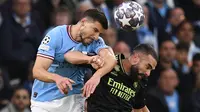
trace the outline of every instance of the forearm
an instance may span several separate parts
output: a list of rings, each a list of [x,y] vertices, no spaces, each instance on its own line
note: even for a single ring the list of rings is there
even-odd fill
[[[41,81],[50,83],[55,82],[54,80],[56,76],[57,78],[58,76],[59,75],[52,73],[51,73],[45,70],[46,69],[38,68],[33,68],[33,78],[37,79]]]
[[[52,82],[56,82],[54,80],[58,77],[62,77],[58,75],[53,73],[48,72],[48,68],[49,68],[53,61],[53,60],[46,58],[42,58],[44,57],[37,56],[35,63],[35,64],[32,71],[33,73],[33,78],[37,79],[44,82],[50,82],[48,83]]]
[[[90,58],[90,56],[88,56],[78,51],[70,51],[66,53],[65,56],[64,56],[67,61],[72,64],[89,64]]]

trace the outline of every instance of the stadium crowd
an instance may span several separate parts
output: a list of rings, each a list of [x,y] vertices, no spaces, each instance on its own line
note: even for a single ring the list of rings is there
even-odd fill
[[[132,32],[127,32],[120,29],[115,23],[113,13],[117,6],[126,0],[0,0],[0,112],[26,112],[30,112],[30,96],[33,80],[32,73],[32,69],[36,55],[37,50],[40,43],[46,33],[56,26],[60,25],[76,23],[86,9],[96,8],[105,13],[109,23],[109,28],[101,35],[108,46],[111,46],[116,54],[123,53],[127,58],[131,53],[132,49],[137,45],[141,43],[147,43],[153,45],[159,55],[159,61],[157,67],[150,75],[148,83],[148,90],[146,93],[146,104],[151,112],[200,112],[200,29],[200,0],[134,0],[143,6],[145,17],[144,25]]]

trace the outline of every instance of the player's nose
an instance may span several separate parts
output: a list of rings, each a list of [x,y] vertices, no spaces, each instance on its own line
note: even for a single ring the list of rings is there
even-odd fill
[[[150,72],[152,71],[147,71],[145,74],[147,77],[150,76]]]

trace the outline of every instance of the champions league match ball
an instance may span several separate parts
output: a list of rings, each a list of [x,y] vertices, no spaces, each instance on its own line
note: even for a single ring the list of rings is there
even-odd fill
[[[114,18],[117,25],[121,27],[120,28],[126,31],[131,31],[135,30],[141,26],[143,24],[145,16],[144,13],[142,6],[136,2],[130,1],[126,1],[128,2],[124,2],[118,6],[114,12]]]

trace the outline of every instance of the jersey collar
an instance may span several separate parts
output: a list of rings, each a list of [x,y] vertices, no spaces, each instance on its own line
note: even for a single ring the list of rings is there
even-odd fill
[[[125,56],[123,54],[120,54],[116,55],[116,57],[118,62],[117,66],[119,66],[119,70],[120,68],[119,73],[122,74],[126,73],[123,66],[122,61],[124,58],[125,60]]]

